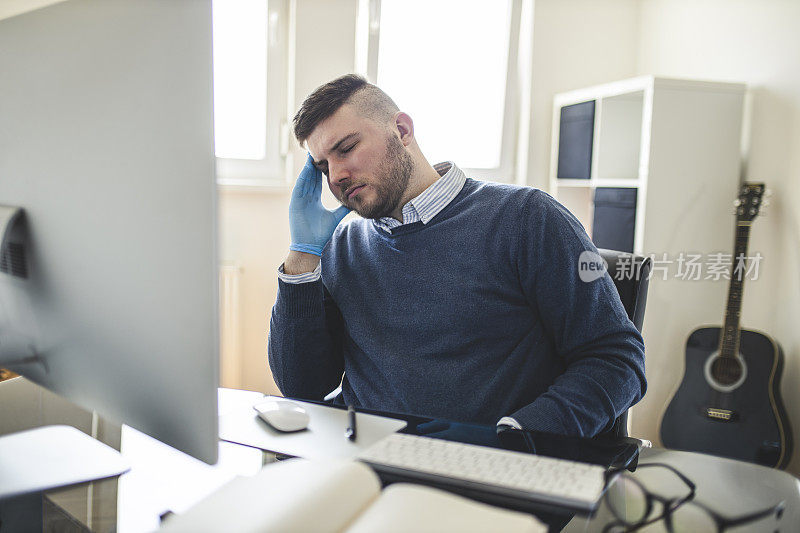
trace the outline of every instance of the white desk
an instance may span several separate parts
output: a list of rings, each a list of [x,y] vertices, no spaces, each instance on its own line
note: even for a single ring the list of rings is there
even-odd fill
[[[102,531],[116,530],[120,533],[137,533],[157,529],[160,515],[167,510],[181,512],[237,475],[252,475],[265,464],[275,459],[273,455],[256,449],[224,442],[220,442],[220,459],[217,465],[209,466],[175,450],[133,429],[123,428],[121,435],[121,453],[133,468],[118,480],[107,480],[58,491],[49,491],[47,496],[93,530]],[[725,515],[743,514],[785,500],[787,505],[780,527],[781,531],[800,530],[800,481],[789,474],[755,465],[693,453],[654,449],[645,449],[639,462],[663,462],[675,466],[697,484],[696,500],[709,505]],[[260,393],[220,389],[220,414],[248,406]],[[566,527],[565,531],[600,531],[609,516],[603,506],[593,520],[576,518]],[[746,531],[774,531],[774,521],[750,525]],[[61,405],[67,422],[77,418]],[[0,403],[4,400],[0,383]],[[0,428],[7,430],[7,423]],[[44,423],[56,423],[49,419]]]

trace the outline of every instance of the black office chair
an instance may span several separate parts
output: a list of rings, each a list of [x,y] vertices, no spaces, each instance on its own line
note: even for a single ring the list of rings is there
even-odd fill
[[[650,258],[639,256],[633,254],[604,249],[598,249],[599,253],[607,264],[607,269],[614,283],[627,314],[639,332],[642,330],[650,273],[652,266],[652,262]],[[622,437],[627,437],[627,424],[628,412],[627,410],[615,420],[614,426],[603,435]]]

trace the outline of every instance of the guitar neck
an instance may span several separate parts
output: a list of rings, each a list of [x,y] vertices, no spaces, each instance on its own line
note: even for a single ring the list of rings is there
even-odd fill
[[[732,261],[731,275],[726,307],[723,334],[720,346],[720,357],[735,357],[738,350],[740,317],[742,305],[742,298],[746,267],[747,252],[751,221],[737,221],[737,225],[734,250]]]

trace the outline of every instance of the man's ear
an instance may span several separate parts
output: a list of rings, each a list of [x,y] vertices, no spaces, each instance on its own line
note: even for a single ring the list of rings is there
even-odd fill
[[[414,129],[413,122],[410,116],[403,112],[400,111],[395,114],[395,127],[400,136],[401,142],[406,146],[410,145],[414,138]]]

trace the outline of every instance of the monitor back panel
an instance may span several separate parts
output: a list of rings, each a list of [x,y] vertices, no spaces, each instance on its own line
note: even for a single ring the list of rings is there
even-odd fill
[[[0,366],[6,366],[88,408],[132,426],[210,463],[217,456],[218,314],[216,235],[216,189],[214,173],[210,0],[145,1],[123,0],[102,1],[72,0],[0,21],[0,203],[25,208],[29,278],[19,279],[0,273]]]

